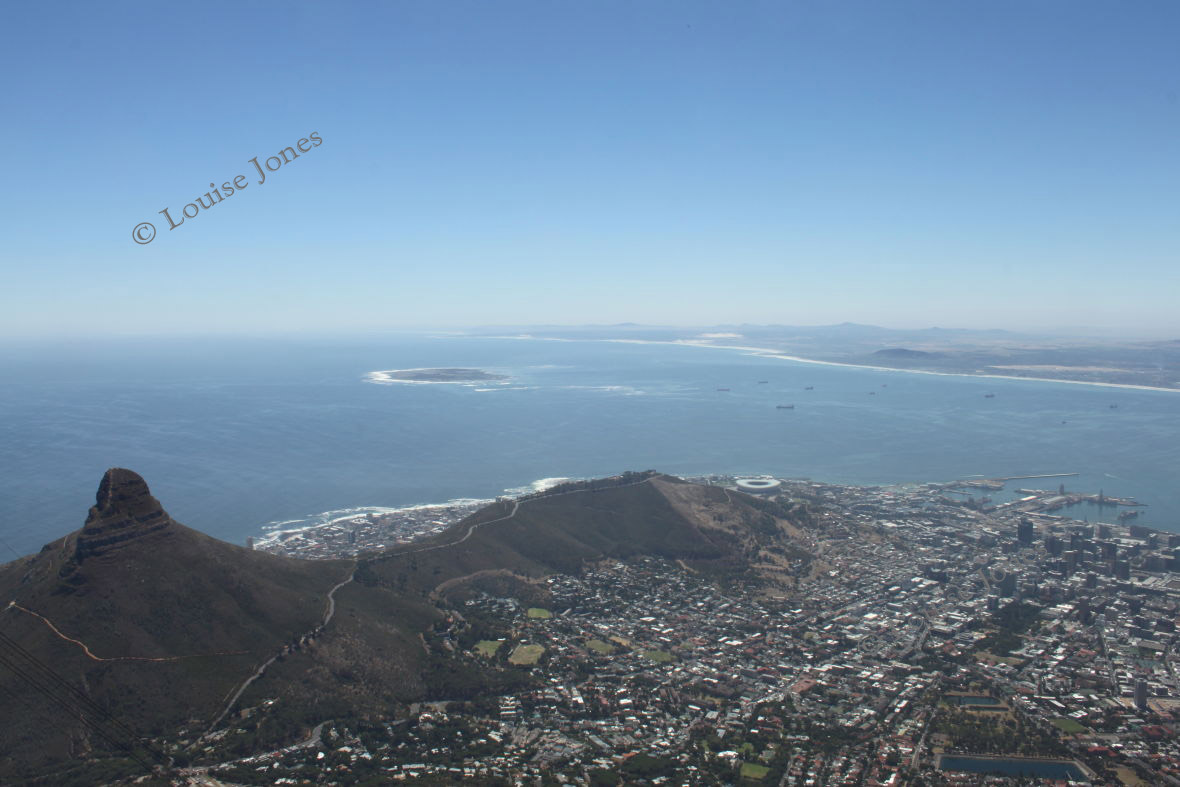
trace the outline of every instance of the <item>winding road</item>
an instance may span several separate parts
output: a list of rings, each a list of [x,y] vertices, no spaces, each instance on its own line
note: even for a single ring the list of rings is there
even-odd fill
[[[531,501],[574,494],[597,491],[596,489],[576,489],[570,491],[547,494],[514,501],[511,511],[507,514],[498,518],[470,525],[462,537],[454,541],[387,553],[366,561],[373,562],[442,549],[459,545],[467,541],[477,529],[513,518],[523,504]],[[230,697],[225,707],[210,725],[201,741],[211,734],[234,707],[245,690],[265,673],[266,669],[282,655],[290,651],[290,645],[284,645],[282,649],[260,665],[257,670],[244,681]],[[348,576],[336,585],[328,592],[325,613],[320,624],[303,636],[300,640],[320,633],[330,622],[335,612],[335,595],[337,591],[354,580],[359,563],[354,564]],[[616,489],[639,485],[650,482],[654,478],[650,476],[640,481],[603,488]]]
[[[369,560],[369,562],[384,560],[436,550],[459,545],[467,541],[477,529],[513,518],[524,503],[561,496],[598,491],[597,489],[577,489],[569,491],[547,494],[514,501],[513,508],[508,514],[488,521],[475,523],[469,526],[465,534],[457,540],[441,544],[437,544],[411,549],[387,553]],[[643,480],[615,486],[604,487],[601,489],[618,489],[641,485],[650,482],[653,477],[648,477]]]
[[[462,544],[482,527],[502,522],[515,516],[522,505],[533,500],[540,500],[585,492],[596,492],[591,487],[567,492],[555,492],[521,500],[513,500],[511,511],[503,516],[470,525],[462,537],[443,544],[432,544],[428,546],[420,546],[416,549],[391,552],[368,560],[369,563],[428,552]],[[209,736],[236,705],[245,690],[266,672],[268,667],[276,662],[280,656],[290,651],[290,645],[283,645],[282,649],[262,663],[234,692],[225,706],[202,736],[202,740]],[[323,612],[323,621],[313,629],[302,636],[300,640],[318,634],[332,621],[332,617],[336,614],[336,592],[355,579],[359,563],[354,563],[346,578],[335,585],[333,589],[328,591],[328,603]],[[648,483],[653,477],[648,477],[640,481],[601,488],[620,488]]]
[[[78,646],[86,657],[94,661],[105,662],[131,661],[136,662],[170,662],[185,659],[213,657],[218,656],[243,655],[250,651],[231,651],[159,657],[126,656],[102,657],[95,655],[88,646],[80,640],[67,636],[51,621],[43,615],[20,605],[13,599],[4,609],[10,609],[20,611],[41,620],[56,636],[65,641]]]
[[[225,707],[211,724],[205,734],[206,737],[213,731],[233,708],[242,694],[252,683],[263,675],[268,667],[272,664],[282,655],[290,651],[290,645],[284,645],[282,649],[260,665],[256,671],[243,682],[233,694]],[[339,589],[353,581],[357,566],[354,564],[348,576],[332,588],[327,595],[327,602],[324,616],[321,623],[300,639],[312,636],[321,631],[331,620],[335,611],[335,594]]]
[[[353,581],[357,567],[354,565],[347,578],[336,585],[329,591],[327,598],[327,606],[323,621],[318,628],[321,629],[326,627],[333,617],[335,610],[335,601],[334,597],[336,592],[345,585]]]

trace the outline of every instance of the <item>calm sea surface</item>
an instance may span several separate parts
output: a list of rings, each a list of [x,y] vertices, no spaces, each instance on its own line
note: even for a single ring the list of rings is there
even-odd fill
[[[140,341],[0,348],[0,538],[23,554],[81,525],[104,469],[120,465],[140,472],[176,520],[237,544],[271,524],[354,507],[392,507],[498,495],[546,478],[595,476],[651,468],[674,474],[757,473],[864,485],[1077,471],[1066,488],[1138,498],[1150,506],[1138,521],[1165,530],[1180,530],[1180,394],[1066,384],[887,372],[792,362],[723,349],[636,343],[405,337],[362,341]],[[423,367],[475,367],[509,376],[503,384],[377,384],[368,378],[372,371]],[[1010,482],[1009,487],[1054,488],[1058,480]],[[1073,509],[1077,518],[1099,519],[1096,506]],[[14,556],[0,545],[0,562]]]

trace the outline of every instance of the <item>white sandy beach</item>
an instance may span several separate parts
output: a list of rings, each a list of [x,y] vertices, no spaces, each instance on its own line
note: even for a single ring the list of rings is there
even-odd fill
[[[560,337],[540,337],[528,335],[473,337],[482,338],[577,342],[603,342],[635,344],[690,346],[735,351],[771,358],[811,364],[913,374],[989,379],[1045,382],[1113,388],[1180,393],[1180,388],[1172,388],[1093,381],[1088,381],[1009,375],[906,369],[890,367],[820,360],[791,355],[773,349],[753,346],[715,344],[710,341],[695,339],[667,340],[619,339],[580,339]]]

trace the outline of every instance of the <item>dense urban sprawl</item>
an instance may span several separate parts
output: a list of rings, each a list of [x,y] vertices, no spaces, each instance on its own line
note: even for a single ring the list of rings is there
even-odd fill
[[[429,783],[878,785],[1018,783],[1021,777],[1095,784],[1176,784],[1180,768],[1174,716],[1180,696],[1173,660],[1180,580],[1180,537],[1129,524],[1090,524],[1058,515],[1062,505],[1111,502],[1059,489],[1036,491],[998,507],[972,493],[997,482],[861,488],[788,481],[772,491],[782,499],[806,503],[809,520],[792,532],[808,556],[792,562],[793,583],[768,583],[755,574],[718,577],[696,573],[682,564],[648,557],[598,562],[577,575],[551,575],[540,582],[541,601],[481,594],[458,605],[423,643],[477,668],[499,664],[526,672],[533,679],[525,691],[414,705],[394,719],[330,721],[304,744],[215,766],[208,772],[245,783],[381,783],[392,780]],[[345,522],[286,541],[294,554],[327,553],[331,543],[356,551],[390,538],[370,517],[359,529]],[[395,522],[401,540],[455,521],[460,512],[436,511]],[[474,620],[503,632],[501,637],[469,642]]]

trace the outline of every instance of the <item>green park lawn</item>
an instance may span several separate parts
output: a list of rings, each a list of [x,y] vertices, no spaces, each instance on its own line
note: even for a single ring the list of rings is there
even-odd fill
[[[597,639],[592,639],[586,642],[586,647],[590,650],[600,655],[609,655],[613,653],[615,649],[612,645],[604,641]]]
[[[743,762],[741,766],[740,773],[741,777],[756,780],[761,780],[768,774],[770,769],[767,767],[747,762]]]
[[[516,665],[522,665],[527,666],[536,664],[544,653],[545,649],[542,645],[521,645],[516,648],[509,657],[509,662]]]
[[[475,644],[474,650],[481,655],[489,658],[495,655],[504,642],[503,640],[481,640]]]

